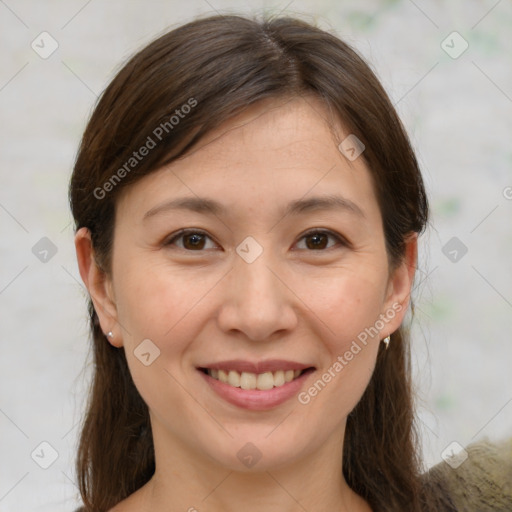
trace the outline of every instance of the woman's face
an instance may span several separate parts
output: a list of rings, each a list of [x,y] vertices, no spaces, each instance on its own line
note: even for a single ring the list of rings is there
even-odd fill
[[[150,411],[157,459],[166,450],[183,457],[238,470],[265,469],[290,464],[322,450],[339,461],[346,418],[362,396],[374,369],[380,340],[397,329],[405,312],[415,263],[414,249],[409,249],[405,262],[390,273],[381,218],[370,174],[361,157],[349,162],[336,146],[350,134],[338,125],[336,142],[326,121],[328,112],[318,99],[271,100],[251,107],[203,140],[188,156],[153,173],[124,190],[117,205],[111,276],[100,286],[89,286],[104,331],[114,331],[113,345],[124,348],[133,380]]]

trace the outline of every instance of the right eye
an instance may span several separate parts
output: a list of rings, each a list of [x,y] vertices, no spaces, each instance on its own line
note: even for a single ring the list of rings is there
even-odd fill
[[[207,244],[207,240],[211,240],[214,245],[218,247],[208,235],[204,231],[192,229],[183,229],[173,235],[165,242],[164,246],[170,246],[174,245],[186,251],[201,251],[206,249],[210,249],[213,247],[205,247]]]

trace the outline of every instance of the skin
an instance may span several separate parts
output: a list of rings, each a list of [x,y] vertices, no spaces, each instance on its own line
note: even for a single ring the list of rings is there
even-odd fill
[[[326,121],[329,113],[317,98],[296,98],[259,102],[211,133],[188,156],[156,171],[122,191],[117,206],[111,276],[96,267],[88,229],[78,230],[75,241],[80,272],[93,300],[103,331],[115,334],[109,343],[124,350],[135,384],[149,408],[155,445],[156,473],[147,484],[111,510],[118,512],[135,510],[232,511],[370,511],[369,505],[349,488],[340,472],[346,417],[360,399],[373,373],[380,341],[399,327],[407,308],[416,262],[416,237],[409,238],[403,263],[390,270],[380,212],[369,172],[362,157],[350,163],[336,147],[349,133],[337,122],[334,133]],[[403,306],[380,332],[305,406],[295,397],[267,411],[247,411],[226,402],[211,390],[196,368],[227,359],[290,359],[316,367],[301,390],[306,390],[348,350],[357,336],[396,304]],[[220,201],[227,211],[218,215],[181,210],[162,211],[144,220],[146,212],[171,199],[183,196],[206,197]],[[289,201],[337,193],[358,206],[361,215],[347,209],[321,209],[282,216]],[[162,351],[150,366],[142,365],[133,350],[148,337]],[[237,254],[236,247],[250,235],[264,250],[250,265]],[[252,442],[263,456],[251,469],[244,466],[236,456],[245,443]],[[182,228],[195,228],[208,233],[200,249],[183,237],[165,245]],[[320,234],[320,249],[306,231],[326,229],[346,239],[348,244]]]

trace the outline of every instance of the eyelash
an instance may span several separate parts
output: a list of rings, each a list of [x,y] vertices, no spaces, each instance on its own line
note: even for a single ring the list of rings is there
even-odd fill
[[[299,239],[299,241],[309,236],[315,235],[317,234],[326,235],[336,240],[338,244],[344,247],[350,246],[349,242],[344,237],[329,230],[314,229],[303,234]],[[213,241],[213,239],[205,232],[199,229],[183,229],[174,234],[168,240],[164,242],[164,246],[172,246],[176,240],[180,239],[187,235],[197,234],[206,236],[208,238]],[[323,249],[312,250],[304,249],[298,249],[301,250],[306,250],[309,252],[325,252],[326,250],[334,248],[334,246]],[[181,250],[188,252],[203,252],[208,249],[200,249],[196,251],[181,247],[177,247]]]

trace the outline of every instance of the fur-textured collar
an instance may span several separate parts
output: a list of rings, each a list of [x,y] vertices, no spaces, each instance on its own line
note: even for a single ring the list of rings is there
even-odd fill
[[[432,491],[449,498],[453,505],[453,509],[448,508],[445,510],[455,510],[459,512],[512,512],[512,438],[498,443],[492,443],[487,439],[473,444],[466,447],[467,457],[457,468],[457,460],[450,461],[452,465],[444,461],[431,468],[425,476]]]

